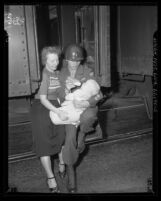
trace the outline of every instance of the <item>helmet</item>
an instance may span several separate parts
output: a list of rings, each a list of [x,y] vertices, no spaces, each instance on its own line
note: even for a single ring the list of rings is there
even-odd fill
[[[83,50],[79,45],[73,44],[71,45],[70,45],[66,48],[65,53],[65,58],[66,60],[75,61],[79,61],[83,60]]]

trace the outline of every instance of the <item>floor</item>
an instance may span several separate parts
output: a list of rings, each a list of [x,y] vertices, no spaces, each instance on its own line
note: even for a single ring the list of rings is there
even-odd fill
[[[89,145],[85,151],[81,156],[76,167],[77,179],[77,183],[78,193],[88,193],[86,194],[95,193],[124,193],[147,192],[148,186],[148,180],[152,178],[152,134],[145,134],[147,135],[136,136],[132,138],[124,139],[112,142],[106,142],[99,144]],[[49,193],[46,183],[45,174],[37,158],[36,158],[26,160],[12,163],[9,163],[8,170],[8,182],[10,187],[16,187],[18,192],[41,193]],[[55,160],[54,164],[57,181],[60,187],[61,193],[67,193],[66,184],[66,178],[63,180],[60,179],[58,175],[58,166],[56,160]]]

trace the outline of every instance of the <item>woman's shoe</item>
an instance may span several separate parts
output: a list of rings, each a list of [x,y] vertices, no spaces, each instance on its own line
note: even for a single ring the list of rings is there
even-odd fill
[[[52,182],[51,183],[52,179],[55,180],[55,184],[56,182],[55,177],[50,177],[52,178],[47,178],[47,182],[49,189],[51,193],[59,193],[60,192],[57,185],[54,187],[53,188],[51,184]],[[50,183],[50,184],[49,185],[49,183]]]
[[[65,178],[66,173],[65,164],[59,163],[59,172],[58,172],[60,177],[63,179]]]

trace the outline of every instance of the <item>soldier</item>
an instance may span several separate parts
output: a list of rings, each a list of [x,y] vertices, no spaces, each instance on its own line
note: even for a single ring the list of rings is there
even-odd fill
[[[78,159],[80,153],[84,150],[85,146],[84,142],[85,134],[93,130],[93,125],[97,119],[97,113],[98,109],[96,103],[102,98],[102,94],[100,91],[99,95],[91,97],[88,101],[77,101],[79,100],[74,101],[75,108],[86,108],[86,110],[81,114],[80,119],[80,125],[81,126],[77,127],[71,124],[65,125],[66,132],[66,136],[64,145],[62,151],[62,155],[64,163],[62,166],[64,166],[64,173],[65,171],[65,163],[67,167],[68,183],[68,189],[70,193],[76,193],[76,185],[75,176],[74,165]],[[62,101],[66,94],[70,93],[70,90],[75,86],[72,80],[77,80],[81,82],[81,83],[93,78],[95,81],[94,72],[87,65],[82,63],[84,59],[83,50],[78,44],[74,44],[68,46],[65,51],[65,59],[62,68],[60,72],[60,78],[61,86],[64,86],[64,93],[61,93],[60,98]],[[64,177],[63,173],[61,176]],[[78,133],[78,138],[77,136]]]

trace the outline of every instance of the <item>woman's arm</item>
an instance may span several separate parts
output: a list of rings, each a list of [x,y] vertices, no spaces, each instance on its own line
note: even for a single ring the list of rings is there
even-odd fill
[[[48,100],[46,95],[40,95],[40,100],[41,102],[49,111],[53,111],[55,113],[59,116],[61,120],[67,120],[68,119],[67,114],[67,113],[63,111],[63,112],[50,103],[50,101]]]
[[[46,95],[40,95],[40,100],[43,105],[49,110],[54,111],[52,112],[58,113],[58,108],[57,108],[51,104],[49,100],[48,100]]]

